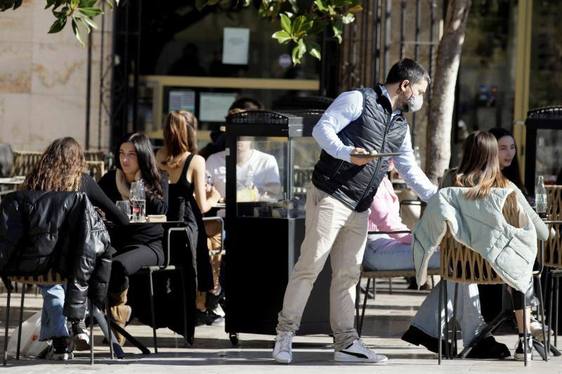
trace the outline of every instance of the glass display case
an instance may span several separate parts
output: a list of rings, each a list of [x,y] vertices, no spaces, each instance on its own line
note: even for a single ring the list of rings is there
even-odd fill
[[[320,153],[320,148],[311,136],[312,127],[318,120],[318,115],[304,117],[293,114],[262,111],[248,111],[228,117],[226,128],[226,248],[228,255],[226,275],[227,308],[226,331],[232,334],[240,332],[274,334],[278,314],[281,309],[285,288],[291,271],[299,255],[304,232],[306,192],[312,177],[312,172]],[[303,316],[300,333],[329,333],[329,291],[330,273],[328,265],[318,278]],[[257,294],[260,299],[260,308],[248,308],[255,300]]]
[[[525,172],[525,187],[530,194],[534,194],[534,190],[537,176],[542,175],[546,184],[555,184],[562,173],[562,148],[560,145],[562,141],[562,107],[547,107],[529,111],[526,123]]]

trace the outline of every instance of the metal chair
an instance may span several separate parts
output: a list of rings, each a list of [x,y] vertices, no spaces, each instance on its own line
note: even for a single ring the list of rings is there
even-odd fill
[[[559,280],[562,275],[562,185],[551,185],[545,186],[548,194],[548,202],[549,202],[547,214],[548,220],[544,221],[549,226],[549,230],[554,229],[557,235],[551,235],[544,245],[544,252],[543,263],[545,267],[549,268],[550,279],[550,283],[548,320],[554,332],[554,346],[557,347],[558,323],[558,316],[559,298],[558,294],[559,288]],[[550,333],[547,344],[550,345]],[[554,319],[551,317],[554,309]],[[548,284],[548,278],[546,283]]]
[[[7,276],[1,277],[7,291],[6,313],[3,355],[3,366],[7,366],[7,361],[8,355],[7,351],[9,326],[11,306],[11,295],[14,290],[14,283],[19,283],[22,285],[21,290],[18,331],[16,354],[16,360],[20,359],[21,338],[24,308],[25,292],[27,288],[26,285],[45,286],[64,284],[66,281],[60,274],[49,271],[47,274],[35,276]],[[108,326],[109,322],[108,317],[90,302],[89,307],[90,337],[90,364],[94,365],[94,337],[93,333],[94,319],[95,317],[107,339],[114,343],[109,345],[112,360],[114,357],[114,348],[118,347],[117,357],[121,358],[123,353],[118,344],[114,347],[115,341]],[[99,318],[103,316],[106,318]]]
[[[153,277],[155,273],[169,271],[178,271],[180,275],[181,288],[184,322],[184,337],[189,344],[193,343],[187,330],[188,323],[187,318],[187,301],[185,297],[184,281],[185,274],[182,266],[173,263],[171,248],[172,246],[171,238],[173,233],[184,233],[186,236],[190,234],[185,226],[175,227],[171,227],[171,225],[180,225],[184,222],[168,222],[166,229],[166,249],[164,253],[165,257],[164,264],[161,266],[147,266],[142,268],[141,271],[145,271],[148,275],[149,279],[150,302],[151,320],[153,332],[153,343],[155,353],[158,353],[157,337],[156,316],[154,304],[154,282]],[[203,217],[203,221],[214,220],[219,221],[221,226],[221,247],[223,242],[224,224],[222,217]],[[192,256],[196,256],[196,248],[189,248],[192,252]],[[189,246],[185,243],[186,248]],[[166,221],[162,224],[166,225]]]
[[[373,287],[373,300],[376,296],[376,279],[385,278],[389,279],[389,292],[392,293],[391,279],[397,277],[411,277],[416,275],[415,269],[382,270],[366,270],[362,268],[360,280],[357,286],[356,297],[356,323],[358,335],[361,336],[362,330],[370,287],[372,279]],[[368,234],[390,234],[411,233],[411,230],[402,230],[398,231],[369,231]],[[367,279],[367,284],[365,290],[365,294],[360,313],[359,308],[361,304],[360,298],[361,290],[360,285],[362,279]],[[428,275],[432,275],[432,283],[433,281],[433,275],[439,275],[439,269],[428,269]]]

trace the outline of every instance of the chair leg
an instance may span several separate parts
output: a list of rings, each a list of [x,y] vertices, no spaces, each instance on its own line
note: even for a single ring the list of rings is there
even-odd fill
[[[554,280],[554,333],[554,347],[558,346],[558,342],[557,344],[558,338],[558,303],[559,295],[558,296],[559,291],[560,279],[557,275]]]
[[[389,294],[392,294],[392,278],[388,278],[389,284]]]
[[[368,278],[366,287],[365,294],[363,301],[362,310],[360,320],[358,327],[358,333],[359,337],[361,337],[364,320],[365,313],[369,290],[370,286],[371,278]]]
[[[113,333],[111,328],[110,317],[110,309],[109,304],[107,299],[106,297],[105,309],[106,313],[105,311],[104,315],[107,326],[107,338],[109,342],[109,344],[111,359],[114,360],[115,358],[115,353],[113,347]]]
[[[544,299],[542,289],[541,279],[541,275],[538,273],[537,279],[537,283],[539,302],[539,310],[542,326],[543,344],[545,348],[545,361],[548,361],[548,356],[550,352],[550,347],[548,344],[546,334],[546,324],[544,306]]]
[[[452,359],[457,351],[457,330],[456,326],[457,320],[456,316],[457,310],[458,288],[458,283],[455,283],[454,295],[453,300],[453,305],[452,326],[453,331],[452,338],[452,344],[451,346],[452,350],[451,355]]]
[[[448,308],[448,296],[447,281],[444,281],[444,290],[443,288],[444,294],[444,307],[445,327],[444,331],[445,343],[445,355],[447,359],[451,359],[451,353],[449,349],[450,345],[448,344],[449,342],[449,329]]]
[[[523,309],[523,322],[524,328],[523,326],[524,334],[524,366],[527,366],[528,358],[527,349],[528,351],[528,334],[527,327],[528,329],[527,322],[526,299],[525,301],[526,296],[525,293],[522,293]]]
[[[93,331],[94,321],[94,314],[93,303],[90,299],[89,302],[89,310],[90,330],[90,365],[94,366],[94,335]],[[110,341],[110,345],[111,347],[111,343]]]
[[[355,325],[357,330],[359,326],[359,320],[360,306],[359,308],[360,302],[360,290],[361,278],[360,278],[356,286],[355,293]]]
[[[8,285],[7,288],[7,294],[6,313],[5,328],[4,341],[3,362],[3,366],[7,366],[7,353],[8,337],[9,327],[10,313],[11,291]]]
[[[442,321],[443,321],[442,317],[443,295],[443,285],[444,281],[442,281],[439,285],[438,307],[437,311],[438,321],[437,328],[438,326],[438,365],[441,365],[442,355]]]
[[[149,274],[150,294],[150,301],[151,315],[151,319],[153,330],[153,339],[154,349],[155,353],[158,353],[157,341],[156,330],[155,316],[154,297],[153,278],[153,274],[152,270],[149,270]]]
[[[16,360],[20,359],[21,337],[22,332],[23,316],[23,312],[25,295],[26,285],[22,283],[21,292],[21,299],[20,306],[18,336],[17,341]]]
[[[552,273],[550,273],[548,281],[549,281],[549,300],[548,321],[551,329],[553,329],[552,310],[553,312],[553,293],[554,281],[554,277]],[[551,343],[550,334],[548,336],[548,346],[550,347]]]
[[[178,269],[180,274],[181,290],[183,306],[184,328],[184,340],[189,343],[190,339],[189,337],[188,339],[188,330],[187,323],[188,325],[187,310],[187,299],[185,293],[185,274],[184,276],[183,268],[179,267]]]

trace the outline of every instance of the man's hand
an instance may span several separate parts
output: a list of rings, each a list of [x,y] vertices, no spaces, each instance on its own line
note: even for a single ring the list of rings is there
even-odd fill
[[[361,166],[366,164],[376,158],[374,157],[359,157],[351,156],[351,162],[355,165]],[[361,148],[354,148],[352,152],[350,153],[354,154],[356,153],[359,154],[370,154],[365,149]]]

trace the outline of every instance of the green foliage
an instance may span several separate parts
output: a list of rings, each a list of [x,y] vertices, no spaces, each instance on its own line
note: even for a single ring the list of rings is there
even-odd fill
[[[111,7],[118,4],[119,0],[46,0],[45,9],[50,9],[55,19],[48,32],[51,33],[57,33],[64,29],[69,19],[74,33],[79,42],[84,45],[83,33],[89,33],[92,29],[96,29],[97,26],[93,19],[103,13],[98,4],[104,2]],[[5,11],[9,9],[16,9],[22,4],[22,0],[0,0],[0,11]]]
[[[287,44],[292,46],[292,62],[299,65],[307,52],[311,56],[320,60],[321,56],[320,46],[315,41],[318,35],[326,30],[341,44],[344,25],[354,22],[356,13],[362,12],[361,0],[260,0],[259,7],[259,15],[275,22],[279,21],[281,29],[272,34],[272,38],[277,40],[281,44]],[[196,0],[196,5],[199,10],[205,7],[216,7],[226,9],[238,9],[252,4],[251,0]]]
[[[307,53],[311,56],[320,60],[321,56],[320,46],[316,42],[317,36],[326,30],[341,44],[344,24],[352,23],[355,19],[355,14],[362,11],[361,0],[259,0],[259,16],[280,23],[280,29],[271,36],[281,44],[286,44],[292,46],[292,59],[294,64],[299,64]],[[55,19],[48,32],[57,33],[64,29],[69,20],[73,31],[78,41],[84,45],[83,34],[97,28],[94,18],[102,13],[100,5],[103,1],[110,6],[118,5],[119,0],[46,0],[45,9],[50,9]],[[250,0],[195,0],[196,6],[199,10],[209,6],[227,10],[235,10],[258,3]],[[5,11],[9,9],[16,9],[21,6],[23,0],[0,0],[0,11]]]

